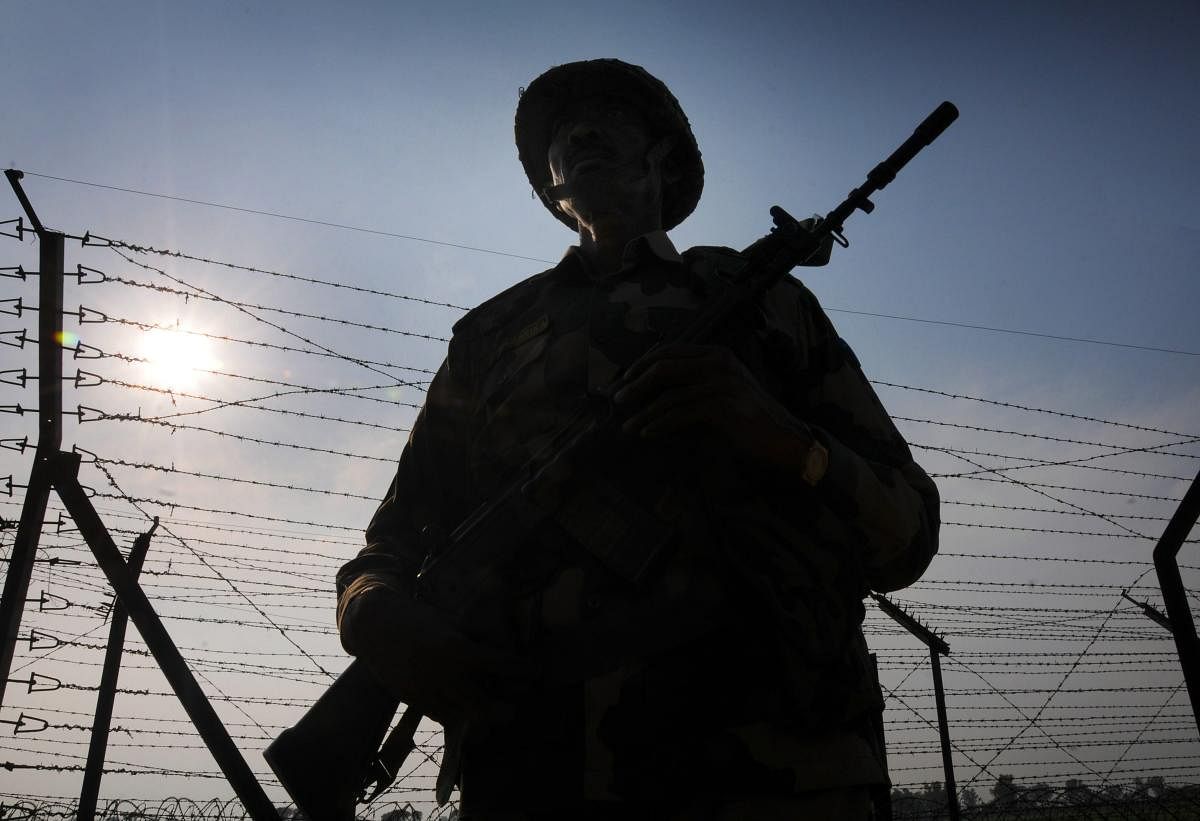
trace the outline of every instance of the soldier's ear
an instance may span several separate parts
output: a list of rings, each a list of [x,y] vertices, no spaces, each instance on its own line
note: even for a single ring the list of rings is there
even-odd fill
[[[677,159],[678,155],[673,151],[677,142],[673,136],[665,136],[648,149],[646,161],[648,167],[655,167],[659,169],[664,182],[673,183],[682,178],[682,173],[678,165]]]

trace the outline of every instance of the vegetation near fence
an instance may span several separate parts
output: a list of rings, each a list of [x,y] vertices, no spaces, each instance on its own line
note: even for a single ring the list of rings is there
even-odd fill
[[[1168,785],[1161,776],[1134,779],[1130,784],[1112,784],[1097,788],[1078,779],[1068,780],[1065,785],[1052,786],[1044,783],[1020,784],[1010,775],[1001,775],[991,789],[991,800],[984,802],[973,788],[965,790],[959,796],[962,818],[992,821],[1026,821],[1084,819],[1200,819],[1200,784]],[[892,791],[893,818],[897,821],[931,821],[948,818],[947,797],[942,782],[930,782],[922,790],[896,789]]]
[[[1127,784],[1112,784],[1099,788],[1074,778],[1064,785],[1020,784],[1010,775],[1001,775],[990,790],[990,800],[984,800],[970,787],[959,796],[962,818],[983,821],[1082,821],[1086,819],[1140,819],[1144,821],[1200,819],[1200,784],[1170,785],[1162,777],[1138,778]],[[98,808],[96,816],[101,821],[242,821],[249,818],[239,801],[214,799],[207,802],[173,798],[156,802],[116,799]],[[892,810],[895,821],[936,821],[949,818],[944,783],[932,781],[919,790],[900,788],[892,789]],[[32,800],[19,800],[0,804],[0,821],[30,821],[76,818],[77,806],[73,803]],[[460,811],[452,807],[425,813],[408,803],[387,803],[373,806],[359,816],[364,821],[458,821]],[[291,806],[279,810],[281,821],[309,821],[304,815]]]
[[[97,808],[96,818],[100,821],[245,821],[250,818],[239,801],[214,799],[206,802],[176,798],[170,798],[156,802],[122,799],[114,799]],[[19,800],[0,803],[0,821],[33,821],[76,818],[78,804],[41,800]],[[457,821],[459,814],[457,808],[447,808],[445,812],[426,814],[406,803],[384,803],[372,807],[371,811],[359,817],[376,821]],[[281,821],[308,821],[304,814],[291,807],[279,808]]]

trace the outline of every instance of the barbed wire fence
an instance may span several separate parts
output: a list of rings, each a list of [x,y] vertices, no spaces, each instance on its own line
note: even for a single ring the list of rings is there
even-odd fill
[[[362,531],[382,495],[461,307],[434,294],[408,294],[355,285],[347,276],[286,271],[81,232],[71,252],[80,261],[66,299],[75,329],[65,334],[67,440],[82,453],[81,479],[118,542],[126,544],[157,516],[161,524],[141,573],[142,585],[269,795],[281,808],[289,802],[258,754],[280,730],[292,724],[348,662],[334,629],[333,573],[360,548]],[[1078,808],[1086,795],[1131,803],[1131,817],[1196,817],[1200,796],[1183,788],[1200,780],[1200,750],[1171,635],[1131,601],[1160,602],[1149,553],[1199,464],[1200,432],[1156,420],[1107,419],[1048,400],[1044,407],[879,379],[873,383],[943,495],[942,550],[921,581],[892,598],[947,635],[952,647],[944,673],[959,794],[969,815],[1011,774],[1017,784],[1041,785],[1047,801]],[[0,818],[67,818],[77,797],[113,595],[63,506],[48,509],[8,698],[0,715],[0,765],[9,772],[0,791]],[[127,641],[103,787],[103,818],[131,811],[158,818],[243,818],[237,803],[139,638]],[[891,775],[898,790],[916,790],[943,778],[926,651],[885,615],[870,609],[864,628],[880,665]],[[26,282],[28,243],[12,243],[6,293],[1,294],[5,431],[0,447],[0,560],[9,558],[36,432]],[[432,799],[441,734],[431,722],[420,727],[417,750],[389,793],[364,818],[410,806],[433,818],[450,815]],[[1192,552],[1180,564],[1194,601],[1200,567]],[[1177,790],[1146,790],[1154,777]]]

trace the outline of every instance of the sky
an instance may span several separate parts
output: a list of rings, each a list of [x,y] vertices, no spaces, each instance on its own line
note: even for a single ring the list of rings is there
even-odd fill
[[[69,244],[68,261],[147,283],[393,329],[381,332],[111,283],[68,287],[67,310],[85,305],[113,317],[370,358],[387,368],[188,335],[187,345],[118,322],[67,327],[105,352],[162,359],[155,367],[110,356],[92,365],[110,384],[67,392],[66,405],[159,416],[213,406],[180,392],[233,402],[282,390],[261,380],[343,389],[393,382],[364,396],[294,394],[194,416],[227,433],[375,456],[375,461],[118,421],[67,425],[66,441],[107,457],[284,485],[341,489],[353,499],[113,466],[114,477],[136,497],[342,525],[343,530],[260,521],[255,546],[298,534],[329,541],[295,546],[313,590],[327,589],[334,568],[354,551],[419,404],[421,372],[436,368],[458,309],[326,287],[247,270],[260,268],[468,308],[555,262],[574,238],[532,198],[511,138],[518,90],[552,64],[611,55],[644,66],[670,86],[690,118],[706,163],[705,193],[695,213],[671,234],[677,245],[746,246],[770,228],[769,208],[777,203],[797,215],[829,211],[943,99],[959,106],[961,118],[845,227],[851,243],[827,267],[802,273],[876,382],[888,405],[911,442],[989,454],[1051,459],[1095,456],[1095,441],[1129,448],[1162,444],[1163,434],[1068,418],[1061,413],[1182,433],[1200,430],[1199,220],[1189,206],[1197,178],[1200,9],[1193,3],[1042,2],[658,3],[68,3],[6,4],[0,46],[6,101],[0,164],[28,172],[23,184],[44,224],[245,266],[240,268]],[[943,552],[926,577],[958,583],[904,592],[969,653],[1013,652],[1018,638],[988,638],[964,582],[1109,585],[1075,617],[1099,630],[1118,593],[1146,568],[969,559],[947,554],[1051,555],[1142,561],[1150,547],[1080,536],[1081,531],[1128,535],[1108,521],[1070,522],[1061,511],[985,519],[981,508],[945,506]],[[1113,495],[1129,514],[1167,517],[1196,469],[1195,457],[1139,454],[1105,463],[1128,473],[1043,475],[1044,482],[1094,488],[1054,504],[1028,487],[944,479],[943,498],[1012,508],[1093,506]],[[264,617],[233,594],[220,602],[156,576],[182,641],[197,651],[298,652],[283,635],[188,620],[225,607]],[[216,779],[113,777],[111,790],[146,796],[230,794]],[[303,611],[277,616],[317,630],[306,647],[331,671],[345,662],[330,634],[331,595]],[[5,792],[70,797],[78,772],[5,775]],[[249,702],[220,708],[258,738],[300,711]],[[284,553],[251,560],[226,536],[227,569],[287,579]],[[197,538],[231,516],[145,504]],[[1115,612],[1147,653],[1170,653],[1154,625],[1128,607]],[[937,755],[926,750],[892,773],[898,783],[940,779]],[[103,582],[78,570],[49,580],[99,604]],[[36,245],[0,238],[0,264],[36,268]],[[972,469],[961,455],[913,447],[931,473]],[[1179,671],[1165,662],[1122,685],[1176,688]],[[136,530],[140,514],[124,500],[98,499],[118,527]],[[37,748],[5,748],[0,759],[43,761],[67,735]],[[1051,607],[1074,607],[1075,599],[1045,597],[1027,617],[1051,631]],[[23,482],[31,454],[5,451],[0,470]],[[37,367],[31,349],[3,348],[0,368]],[[876,620],[877,646],[902,654],[913,647]],[[1045,682],[1027,669],[1001,687],[1010,698]],[[11,279],[0,296],[36,304],[36,285]],[[910,390],[914,387],[1059,412],[1057,416]],[[32,419],[6,416],[3,437],[35,436]],[[37,404],[32,390],[8,386],[0,404]],[[0,220],[19,216],[18,202],[0,191]],[[248,411],[250,404],[356,422]],[[1031,587],[990,603],[1030,606]],[[896,737],[929,741],[896,716]],[[1162,522],[1140,521],[1140,536],[1158,536]],[[85,480],[104,491],[104,475],[85,467]],[[1067,636],[1046,652],[1083,650]],[[212,768],[199,752],[178,768]],[[318,673],[296,703],[320,693]],[[197,563],[193,540],[176,561]],[[16,518],[20,490],[3,516]],[[253,738],[244,747],[260,771]]]

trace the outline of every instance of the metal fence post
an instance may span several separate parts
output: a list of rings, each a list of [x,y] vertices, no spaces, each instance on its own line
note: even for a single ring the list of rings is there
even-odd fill
[[[94,821],[96,807],[105,758],[113,708],[124,646],[128,615],[119,599],[114,598],[111,613],[112,622],[101,679],[85,771],[77,815],[77,821]],[[127,561],[127,566],[131,579],[137,579],[149,548],[151,538],[158,525],[157,517],[151,529],[136,538]]]
[[[1177,555],[1184,541],[1200,517],[1200,472],[1198,472],[1153,552],[1154,562],[1171,629],[1176,645],[1198,731],[1200,731],[1200,644],[1177,562]]]
[[[20,186],[21,172],[9,169],[5,173],[37,234],[39,243],[39,263],[38,346],[39,350],[38,397],[39,437],[34,460],[0,601],[0,706],[4,701],[5,687],[10,673],[22,617],[51,488],[51,459],[61,446],[62,426],[62,364],[61,355],[64,266],[64,235],[44,228]]]
[[[254,821],[278,821],[279,815],[224,726],[117,547],[78,480],[79,454],[61,451],[62,425],[62,383],[64,234],[45,230],[20,185],[21,171],[9,169],[5,173],[41,242],[39,325],[39,440],[0,608],[0,705],[14,654],[24,604],[51,488],[55,490],[82,534],[128,617],[132,620],[222,772]]]
[[[930,652],[944,771],[949,821],[960,821],[960,811],[954,774],[947,715],[941,673],[939,655],[949,655],[949,645],[944,639],[882,595],[872,592],[871,596],[882,610],[924,643]]]

